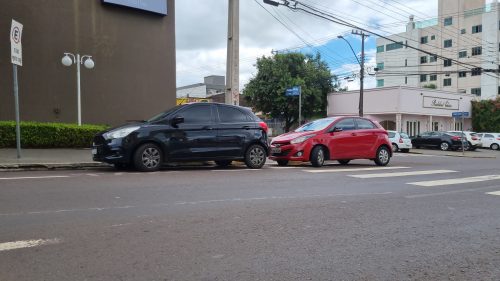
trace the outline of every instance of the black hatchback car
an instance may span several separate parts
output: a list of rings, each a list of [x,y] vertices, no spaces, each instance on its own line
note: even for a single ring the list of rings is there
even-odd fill
[[[229,105],[213,103],[192,103],[175,107],[143,122],[125,125],[102,132],[96,135],[93,142],[92,154],[95,161],[113,164],[118,168],[135,168],[141,171],[156,171],[164,164],[168,162],[203,161],[214,161],[219,166],[228,166],[234,161],[244,161],[249,168],[256,169],[260,168],[264,165],[268,154],[267,125],[247,108]]]
[[[466,139],[446,132],[436,131],[428,131],[430,132],[425,132],[411,138],[412,145],[416,148],[425,147],[431,147],[438,148],[444,151],[451,149],[454,150],[461,149],[463,143],[466,150],[468,146]]]

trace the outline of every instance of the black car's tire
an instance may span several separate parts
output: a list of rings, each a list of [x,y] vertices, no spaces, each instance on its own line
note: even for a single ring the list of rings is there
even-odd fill
[[[392,144],[392,148],[393,152],[395,152],[399,151],[399,148],[397,144],[393,143]]]
[[[256,144],[252,144],[247,150],[245,154],[245,163],[248,168],[255,169],[259,169],[263,167],[266,161],[267,157],[265,148],[263,146]]]
[[[409,149],[401,149],[401,152],[406,153],[407,153],[411,150]]]
[[[277,160],[278,167],[279,166],[285,166],[287,165],[289,161],[287,160]]]
[[[377,151],[375,160],[373,161],[379,166],[386,166],[390,161],[391,155],[389,149],[385,146],[381,146]]]
[[[490,145],[490,148],[493,150],[499,150],[500,148],[500,146],[498,144],[494,143]]]
[[[347,164],[351,161],[349,160],[337,160],[340,165],[349,165]]]
[[[163,162],[163,155],[161,149],[156,145],[152,143],[147,143],[140,146],[135,152],[133,158],[135,168],[140,171],[147,172],[151,172],[156,171],[160,169]]]
[[[441,142],[439,146],[440,150],[445,151],[449,150],[450,148],[450,144],[447,142]]]
[[[230,165],[231,165],[232,161],[230,160],[216,160],[218,161],[214,161],[217,166],[222,167],[226,167]]]
[[[325,153],[323,147],[319,146],[315,146],[311,152],[310,159],[310,161],[314,167],[319,167],[323,166],[325,159]]]

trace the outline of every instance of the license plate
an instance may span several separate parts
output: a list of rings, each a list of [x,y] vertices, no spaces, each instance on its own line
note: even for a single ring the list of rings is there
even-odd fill
[[[92,155],[96,155],[97,153],[97,149],[93,148],[95,149],[92,149]]]
[[[281,153],[281,148],[279,147],[272,147],[271,150],[272,153]]]

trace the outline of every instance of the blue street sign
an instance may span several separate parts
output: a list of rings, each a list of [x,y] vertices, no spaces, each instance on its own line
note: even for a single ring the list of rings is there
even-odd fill
[[[300,86],[294,86],[294,87],[286,89],[285,95],[288,96],[299,96],[300,94]]]
[[[469,112],[452,112],[452,117],[456,118],[469,117]]]

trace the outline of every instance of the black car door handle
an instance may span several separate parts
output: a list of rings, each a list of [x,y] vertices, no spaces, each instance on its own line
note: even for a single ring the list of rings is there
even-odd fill
[[[206,130],[213,130],[213,128],[209,126],[205,126],[201,129]]]

